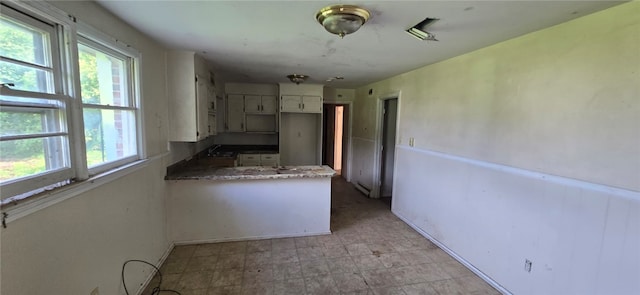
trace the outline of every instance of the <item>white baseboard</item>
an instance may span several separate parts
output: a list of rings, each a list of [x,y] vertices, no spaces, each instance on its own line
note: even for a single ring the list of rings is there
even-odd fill
[[[157,265],[154,265],[159,269],[164,263],[168,257],[175,246],[175,244],[171,242],[168,249],[164,252]],[[148,286],[148,285],[151,281],[155,275],[155,271],[154,271],[150,273],[150,274],[144,282],[137,291],[136,294],[140,295]]]
[[[485,274],[463,258],[441,243],[429,234],[417,226],[412,223],[401,215],[396,212],[392,210],[392,213],[403,221],[423,236],[435,244],[441,249],[451,256],[471,271],[497,290],[501,293],[505,295],[513,295],[509,291]]]

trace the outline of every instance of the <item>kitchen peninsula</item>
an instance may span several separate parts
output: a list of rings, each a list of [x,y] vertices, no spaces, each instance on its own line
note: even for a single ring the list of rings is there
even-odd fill
[[[212,167],[204,162],[193,161],[169,173],[166,177],[169,194],[167,213],[167,220],[170,238],[178,244],[283,237],[330,234],[331,178],[336,172],[327,166],[234,167]]]

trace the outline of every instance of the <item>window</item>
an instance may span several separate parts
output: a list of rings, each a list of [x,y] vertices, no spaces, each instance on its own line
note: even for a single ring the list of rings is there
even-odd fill
[[[14,199],[32,195],[42,189],[69,183],[73,180],[84,180],[89,175],[100,173],[139,159],[140,155],[139,133],[139,108],[136,89],[136,61],[135,54],[87,27],[87,34],[77,35],[75,29],[68,21],[52,22],[50,17],[35,17],[2,4],[2,14],[0,18],[0,122],[0,178],[2,205],[9,198]],[[69,42],[78,39],[77,44]]]
[[[69,154],[69,136],[66,117],[68,100],[66,96],[59,95],[62,81],[58,62],[60,58],[57,48],[58,40],[56,26],[24,15],[16,11],[3,6],[3,13],[0,17],[0,81],[3,85],[0,95],[0,180],[2,187],[2,196],[21,193],[68,179],[73,176]]]
[[[136,104],[132,92],[132,59],[114,50],[85,38],[81,37],[78,44],[78,49],[81,89],[83,109],[84,133],[86,148],[86,160],[90,169],[95,170],[101,165],[109,167],[108,163],[116,165],[121,162],[137,156],[136,115]]]

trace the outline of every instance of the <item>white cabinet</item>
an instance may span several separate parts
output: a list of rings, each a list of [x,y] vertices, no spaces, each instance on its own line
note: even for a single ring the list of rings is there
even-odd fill
[[[256,154],[254,153],[244,154],[240,153],[242,154],[238,154],[238,166],[268,166],[272,167],[279,166],[279,154],[270,153],[268,154]]]
[[[208,132],[209,136],[216,135],[217,133],[217,118],[216,113],[210,112],[208,114]]]
[[[322,161],[322,99],[324,86],[319,84],[302,84],[298,85],[290,83],[280,83],[279,88],[280,100],[279,139],[280,164],[285,166],[294,165],[320,165]]]
[[[310,113],[322,113],[322,96],[300,95],[281,95],[281,112],[287,112]]]
[[[167,80],[166,82],[169,101],[169,140],[174,141],[195,142],[203,139],[209,136],[209,119],[208,115],[209,103],[209,79],[206,78],[208,73],[206,64],[204,60],[193,52],[185,51],[170,51],[166,53]]]
[[[265,166],[274,167],[279,166],[279,154],[261,154],[260,160],[261,162],[261,166]]]
[[[277,103],[277,97],[273,95],[244,95],[245,103],[245,113],[250,114],[248,113],[257,114],[275,114],[277,109],[276,105]]]
[[[227,132],[244,132],[245,130],[244,104],[244,99],[243,95],[229,94],[227,96],[227,100],[226,104],[227,108],[226,113],[226,124],[225,128]]]

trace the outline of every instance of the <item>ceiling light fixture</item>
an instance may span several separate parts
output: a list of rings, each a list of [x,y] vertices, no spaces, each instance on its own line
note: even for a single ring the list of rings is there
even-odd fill
[[[310,76],[306,75],[295,74],[291,74],[286,76],[290,81],[294,83],[299,84],[305,81]]]
[[[345,78],[341,76],[334,76],[336,77],[331,77],[326,80],[326,82],[330,82],[334,80],[342,80]]]
[[[321,9],[316,15],[317,21],[330,33],[338,35],[342,38],[346,35],[356,32],[360,27],[366,23],[370,16],[370,12],[365,9],[352,5],[332,5]]]
[[[425,18],[424,20],[410,28],[405,31],[408,33],[419,40],[438,41],[435,37],[435,35],[431,33],[426,31],[426,28],[431,25],[435,22],[439,20],[440,19],[430,18]]]

